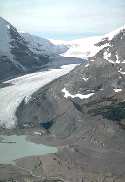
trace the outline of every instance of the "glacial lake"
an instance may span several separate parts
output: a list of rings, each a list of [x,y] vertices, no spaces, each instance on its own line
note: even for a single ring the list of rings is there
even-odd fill
[[[43,155],[51,153],[55,153],[57,152],[57,148],[55,147],[48,146],[40,144],[36,144],[28,141],[26,140],[26,136],[23,135],[21,136],[14,135],[10,136],[5,136],[1,135],[0,138],[0,164],[13,164],[14,162],[14,160],[21,158],[30,156]]]

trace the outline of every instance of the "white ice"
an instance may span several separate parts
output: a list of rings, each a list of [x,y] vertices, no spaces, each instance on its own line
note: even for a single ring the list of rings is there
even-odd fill
[[[91,93],[83,95],[81,94],[76,94],[74,95],[70,94],[68,90],[65,89],[67,88],[63,88],[62,91],[64,93],[64,97],[67,98],[69,97],[74,98],[87,99],[90,97],[96,93]]]
[[[60,68],[62,69],[51,69],[48,71],[40,72],[29,74],[26,75],[18,78],[7,81],[6,83],[11,83],[14,85],[7,87],[1,88],[0,91],[0,125],[3,125],[8,128],[12,128],[15,127],[16,121],[17,117],[16,119],[15,113],[17,108],[23,99],[26,98],[26,102],[29,101],[31,94],[40,88],[44,86],[55,79],[70,72],[76,65],[75,64],[71,64],[69,65],[65,65]]]
[[[122,89],[121,89],[112,89],[117,93],[122,91]]]
[[[85,58],[85,59],[91,56],[93,56],[97,53],[100,48],[94,45],[95,44],[99,42],[101,40],[102,36],[94,36],[96,37],[91,37],[80,39],[78,39],[70,41],[55,40],[51,40],[52,43],[56,45],[65,45],[69,47],[69,48],[65,53],[61,54],[62,56],[67,57],[72,57]]]

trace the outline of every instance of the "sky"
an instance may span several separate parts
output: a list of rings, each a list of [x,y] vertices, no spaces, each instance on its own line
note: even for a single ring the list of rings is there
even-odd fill
[[[0,0],[0,15],[7,20],[12,24],[17,27],[17,30],[27,32],[38,35],[48,38],[63,39],[72,39],[79,38],[84,36],[99,35],[107,33],[124,25],[125,23],[125,0]]]

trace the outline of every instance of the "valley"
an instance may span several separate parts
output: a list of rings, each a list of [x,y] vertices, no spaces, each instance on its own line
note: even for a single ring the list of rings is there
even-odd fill
[[[6,53],[0,48],[1,61],[0,63],[5,66],[0,67],[0,72],[2,76],[0,86],[0,148],[1,157],[0,162],[0,182],[7,182],[65,182],[125,182],[125,139],[125,92],[125,25],[117,30],[103,36],[71,41],[62,41],[52,40],[50,41],[27,34],[21,34],[7,22],[2,19],[1,24],[5,31],[7,37],[11,39],[10,34],[13,37],[11,45],[7,39],[6,43],[11,49],[6,49]],[[7,57],[9,63],[8,67],[4,65],[6,61],[3,57],[3,52]],[[16,73],[10,66],[10,65],[16,67]],[[6,30],[9,24],[9,31]]]

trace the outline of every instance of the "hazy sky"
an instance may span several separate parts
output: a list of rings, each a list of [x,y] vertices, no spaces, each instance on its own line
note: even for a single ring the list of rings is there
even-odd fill
[[[63,37],[67,39],[66,34],[67,36],[71,35],[75,37],[79,37],[85,35],[89,35],[93,34],[93,35],[106,33],[111,31],[125,24],[125,0],[61,0],[4,0],[0,0],[0,16],[1,16],[9,21],[19,29],[17,30],[23,30],[27,32],[44,35],[53,38],[61,38],[61,35],[65,35]]]

